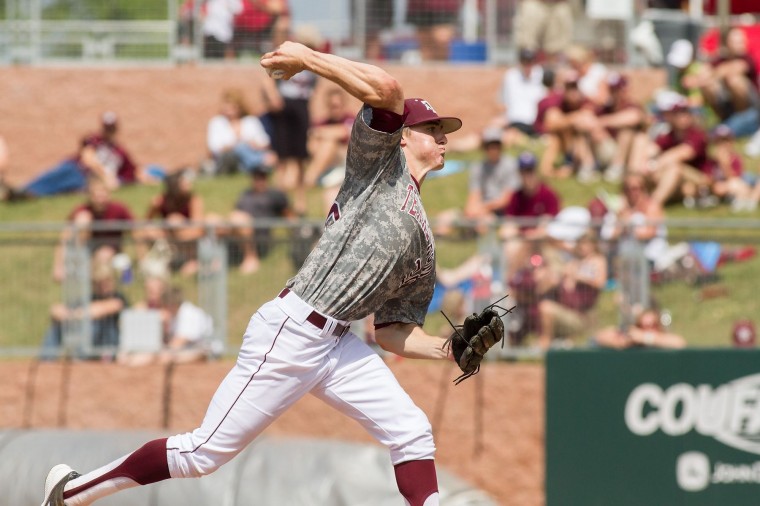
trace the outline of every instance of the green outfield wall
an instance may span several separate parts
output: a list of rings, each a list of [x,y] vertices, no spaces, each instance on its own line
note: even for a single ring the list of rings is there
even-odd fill
[[[760,350],[708,349],[676,351],[642,350],[613,351],[605,350],[552,351],[547,355],[546,410],[546,506],[760,506]]]

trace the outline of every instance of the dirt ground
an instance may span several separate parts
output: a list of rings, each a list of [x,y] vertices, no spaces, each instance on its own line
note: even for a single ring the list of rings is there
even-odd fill
[[[391,359],[388,363],[402,385],[433,422],[438,449],[437,458],[440,465],[486,491],[503,506],[540,506],[544,504],[543,492],[544,374],[541,365],[487,363],[480,374],[455,387],[450,382],[456,375],[450,364]],[[99,363],[75,363],[66,372],[60,363],[43,363],[36,368],[30,361],[3,362],[0,374],[0,428],[46,428],[63,426],[74,429],[158,429],[162,427],[164,370],[158,366],[135,368]],[[198,424],[217,385],[232,365],[231,360],[201,364],[177,366],[171,380],[171,397],[168,430],[178,432],[189,430]],[[264,434],[332,438],[369,443],[373,441],[359,425],[310,396],[306,396],[271,426]],[[476,419],[478,399],[482,399],[482,418]]]
[[[260,84],[266,75],[256,64],[244,65],[193,66],[136,68],[132,67],[58,67],[52,68],[0,67],[0,134],[6,139],[10,152],[9,182],[20,185],[75,152],[81,138],[99,128],[99,115],[106,110],[114,110],[120,117],[120,139],[138,164],[158,164],[170,169],[183,165],[197,163],[206,156],[205,135],[208,119],[216,113],[222,91],[230,86],[244,89],[254,112],[262,112]],[[443,66],[424,67],[387,66],[403,86],[407,97],[425,97],[442,114],[460,116],[465,124],[460,134],[480,132],[490,118],[499,114],[498,95],[504,68],[471,65]],[[663,72],[640,70],[630,80],[634,97],[646,97],[665,81]],[[312,102],[314,117],[322,114],[321,88]]]

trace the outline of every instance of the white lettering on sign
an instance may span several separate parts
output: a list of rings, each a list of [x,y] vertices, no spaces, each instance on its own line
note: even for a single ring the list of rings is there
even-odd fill
[[[648,436],[659,430],[670,436],[681,436],[693,430],[702,435],[713,438],[731,447],[754,454],[760,454],[760,374],[754,374],[714,387],[704,384],[695,386],[687,383],[678,383],[664,389],[657,384],[647,383],[637,386],[629,395],[625,405],[624,416],[626,425],[632,433],[641,436]]]

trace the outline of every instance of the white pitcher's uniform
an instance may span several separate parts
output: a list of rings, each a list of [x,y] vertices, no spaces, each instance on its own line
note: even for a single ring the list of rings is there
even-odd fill
[[[373,110],[365,105],[354,124],[347,160],[346,178],[327,219],[324,234],[296,276],[290,280],[279,295],[256,311],[248,324],[236,364],[215,392],[201,426],[192,432],[169,437],[165,444],[169,475],[174,478],[208,475],[241,451],[273,421],[306,393],[311,393],[358,422],[380,442],[389,448],[393,464],[432,459],[435,451],[430,424],[378,355],[348,329],[350,322],[374,313],[376,326],[396,322],[422,325],[433,292],[435,257],[434,242],[420,198],[418,184],[410,175],[400,144],[401,128],[391,134],[370,128]],[[78,506],[121,489],[160,480],[160,458],[145,457],[146,448],[163,453],[152,441],[143,448],[137,465],[131,455],[70,481],[65,487],[66,506]],[[118,470],[127,467],[144,466],[154,461],[159,478],[139,479]],[[152,469],[142,474],[155,475]]]
[[[423,412],[416,407],[378,355],[352,333],[346,331],[350,322],[374,313],[376,324],[395,322],[422,324],[433,290],[435,257],[433,239],[416,185],[409,173],[400,147],[401,130],[391,134],[370,129],[371,109],[365,106],[356,120],[348,154],[346,179],[327,220],[323,236],[303,266],[277,298],[261,307],[251,320],[245,334],[238,361],[216,392],[200,429],[168,439],[170,471],[173,477],[196,476],[210,472],[236,455],[279,415],[308,392],[361,423],[368,432],[390,449],[393,463],[434,457],[434,447],[429,423]]]

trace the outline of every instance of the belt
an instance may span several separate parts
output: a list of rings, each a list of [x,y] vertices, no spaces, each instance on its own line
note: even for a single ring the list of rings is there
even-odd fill
[[[315,326],[324,331],[328,323],[328,318],[315,310],[307,316],[306,320]],[[349,325],[345,325],[337,323],[330,334],[336,337],[341,337],[350,329]],[[290,291],[290,289],[286,287],[279,293],[278,298],[284,298]]]

